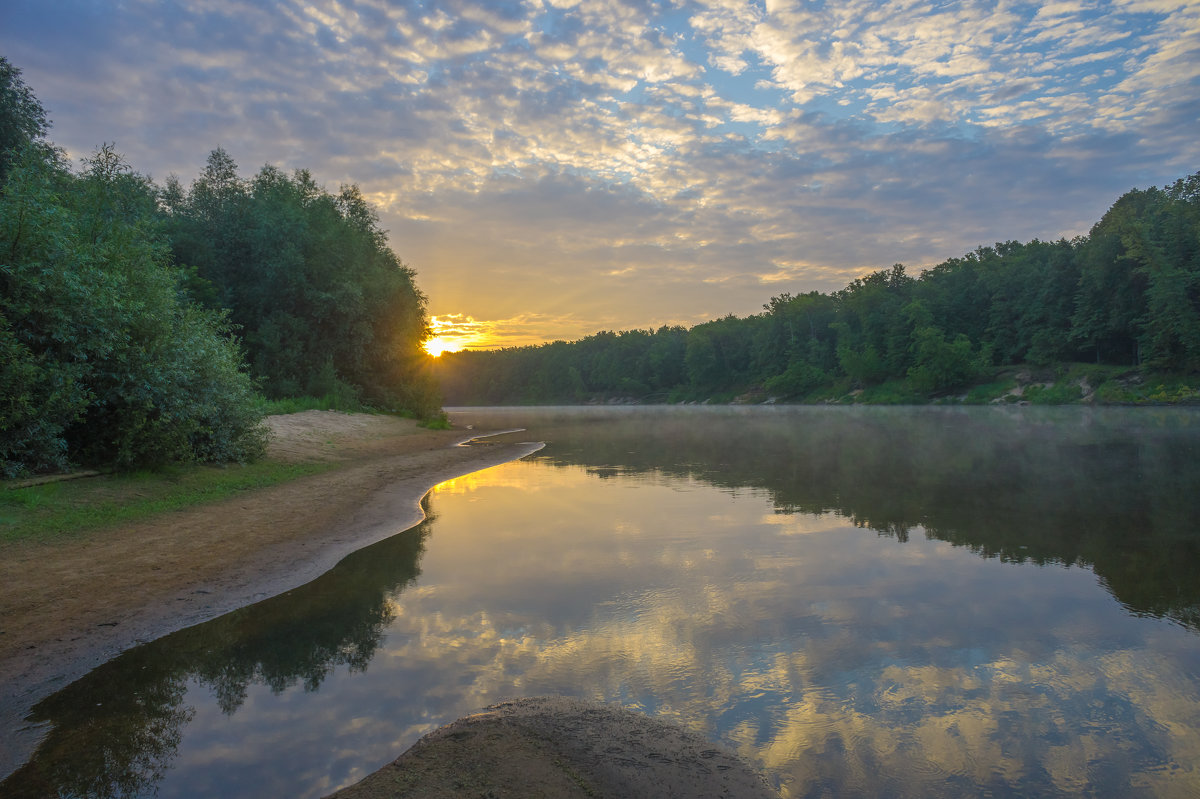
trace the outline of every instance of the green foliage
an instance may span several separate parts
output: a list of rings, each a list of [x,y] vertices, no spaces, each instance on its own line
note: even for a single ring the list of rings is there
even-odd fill
[[[355,186],[328,194],[303,170],[289,177],[269,165],[251,180],[242,180],[232,159],[218,148],[188,191],[173,177],[160,188],[135,172],[106,144],[74,174],[59,151],[41,141],[47,127],[44,110],[8,61],[0,57],[0,476],[65,469],[81,461],[127,469],[183,461],[248,461],[264,452],[259,389],[276,398],[308,393],[321,397],[325,407],[374,407],[436,417],[441,399],[421,345],[428,332],[424,300],[409,270],[391,253],[374,212]]]
[[[987,404],[997,400],[1002,400],[1017,388],[1018,384],[1012,376],[985,383],[978,383],[970,387],[963,401],[964,404],[970,404],[974,405]]]
[[[903,377],[910,361],[909,342],[913,324],[907,309],[912,299],[915,281],[905,274],[904,266],[896,263],[891,270],[879,271],[855,280],[846,288],[834,295],[838,311],[833,327],[837,332],[837,358],[843,372],[861,386],[876,384],[890,378]]]
[[[1058,380],[1049,384],[1036,384],[1028,386],[1023,393],[1023,399],[1033,404],[1040,405],[1047,405],[1068,404],[1078,401],[1082,395],[1081,387],[1078,382],[1066,380]]]
[[[264,441],[253,406],[254,386],[242,368],[240,352],[223,315],[182,301],[179,278],[154,221],[155,197],[147,179],[135,173],[107,145],[86,162],[80,176],[73,175],[55,152],[30,146],[17,155],[0,194],[0,347],[8,356],[0,370],[5,399],[0,424],[0,470],[4,475],[63,468],[73,461],[109,463],[122,468],[180,460],[248,460],[261,453]]]
[[[319,187],[308,172],[300,170],[289,176],[272,166],[263,167],[251,180],[243,180],[230,156],[219,148],[210,154],[206,167],[187,191],[174,180],[158,191],[174,256],[194,270],[193,295],[212,306],[229,309],[231,321],[242,331],[251,368],[270,398],[303,395],[332,396],[339,405],[359,402],[426,415],[440,409],[440,396],[421,345],[428,333],[424,297],[415,286],[414,273],[389,250],[376,216],[356,186],[345,186],[335,195]]]
[[[15,159],[19,158],[21,152],[45,136],[49,127],[44,108],[20,77],[21,71],[15,67],[4,57],[0,57],[0,182],[6,177]]]
[[[729,316],[692,327],[596,334],[579,341],[497,351],[443,355],[435,367],[450,404],[532,404],[635,400],[645,402],[718,401],[750,393],[811,402],[831,401],[916,402],[964,389],[999,367],[1030,363],[1036,367],[1092,359],[1101,367],[1126,365],[1174,374],[1200,373],[1200,176],[1199,172],[1160,190],[1132,191],[1121,197],[1086,237],[1071,240],[998,243],[946,261],[912,279],[900,264],[863,276],[834,294],[779,295],[763,306],[763,313],[743,318]],[[1008,401],[1071,402],[1083,399],[1077,377]],[[1099,376],[1091,381],[1095,400],[1153,402],[1151,392],[1102,381]],[[967,403],[1002,398],[1016,383],[1005,380],[967,392]],[[1156,394],[1162,401],[1187,402],[1192,394],[1167,388]]]
[[[912,333],[914,362],[907,372],[908,380],[916,391],[926,394],[936,394],[967,385],[976,377],[980,370],[980,366],[974,353],[970,339],[962,332],[949,341],[941,329],[931,324],[922,324]]]
[[[442,412],[435,416],[425,419],[418,423],[418,426],[428,429],[441,430],[448,430],[452,428],[452,425],[447,414]]]
[[[1152,402],[1158,402],[1172,404],[1193,404],[1200,403],[1200,390],[1188,384],[1169,386],[1161,382],[1148,393],[1147,398]]]
[[[781,396],[785,398],[802,397],[827,381],[828,377],[825,372],[809,363],[802,361],[796,361],[789,365],[783,373],[767,379],[763,385],[768,394]]]
[[[347,412],[369,412],[373,410],[356,401],[345,403],[344,398],[333,395],[325,395],[320,397],[309,396],[289,397],[271,400],[261,396],[257,398],[256,407],[259,413],[264,416],[292,414],[310,410],[333,410]]]

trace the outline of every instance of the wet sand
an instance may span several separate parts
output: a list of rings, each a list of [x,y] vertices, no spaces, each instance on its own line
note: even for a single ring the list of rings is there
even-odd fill
[[[460,797],[575,799],[665,799],[672,796],[682,799],[779,799],[759,774],[733,754],[697,735],[670,723],[614,706],[559,697],[538,697],[498,704],[427,734],[398,759],[354,785],[334,793],[327,799],[456,799]]]

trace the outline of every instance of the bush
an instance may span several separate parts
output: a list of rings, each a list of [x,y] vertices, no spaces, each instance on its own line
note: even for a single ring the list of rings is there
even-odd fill
[[[826,382],[828,377],[822,370],[802,361],[793,361],[788,367],[784,373],[767,379],[764,383],[764,388],[769,394],[787,397],[798,397],[809,393]]]
[[[0,465],[5,475],[62,468],[77,460],[126,468],[181,460],[244,461],[260,455],[266,441],[254,403],[255,387],[243,368],[240,350],[223,315],[185,302],[181,273],[170,266],[169,254],[155,228],[155,196],[148,180],[132,172],[112,149],[104,147],[76,178],[55,151],[30,146],[16,159],[0,194],[0,250],[7,258],[0,266],[0,348],[5,356],[0,369],[4,398],[0,420]]]
[[[935,327],[923,327],[914,332],[914,348],[917,363],[908,370],[908,379],[915,390],[926,393],[943,392],[969,384],[979,373],[979,364],[972,352],[972,346],[968,337],[962,334],[947,342],[944,332]]]
[[[1023,393],[1023,398],[1033,404],[1046,405],[1071,404],[1079,401],[1083,395],[1079,384],[1073,381],[1063,379],[1047,385],[1029,385]]]

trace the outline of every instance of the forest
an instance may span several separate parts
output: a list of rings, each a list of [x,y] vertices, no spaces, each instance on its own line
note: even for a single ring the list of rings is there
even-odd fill
[[[327,192],[304,169],[288,174],[269,164],[247,178],[223,149],[212,150],[200,175],[186,187],[173,175],[160,184],[134,170],[112,146],[104,145],[76,166],[48,140],[47,113],[15,67],[0,56],[0,478],[82,466],[133,468],[167,463],[248,461],[263,453],[262,398],[313,396],[430,418],[447,404],[536,404],[600,402],[791,401],[921,402],[955,396],[1016,366],[1059,376],[1069,364],[1091,364],[1093,382],[1115,373],[1128,376],[1107,385],[1103,400],[1197,401],[1200,392],[1188,385],[1200,369],[1200,172],[1161,188],[1128,191],[1084,237],[1054,242],[1008,242],[981,248],[912,276],[901,264],[868,275],[833,293],[780,294],[749,317],[728,316],[695,326],[597,333],[581,340],[499,350],[447,353],[433,363],[420,347],[429,333],[425,299],[411,270],[392,252],[374,211],[354,185]],[[1072,399],[1044,389],[1043,399]]]
[[[12,64],[0,57],[0,477],[63,470],[80,464],[130,469],[173,462],[250,461],[263,452],[262,398],[333,395],[344,402],[429,417],[440,412],[440,397],[421,345],[428,333],[425,298],[416,286],[414,273],[392,253],[375,214],[355,185],[327,193],[303,170],[288,175],[269,165],[245,179],[225,151],[213,150],[201,175],[186,188],[173,176],[160,185],[135,171],[112,146],[104,145],[75,168],[47,138],[49,124],[45,110]]]
[[[1103,401],[1200,401],[1193,376],[1200,370],[1200,175],[1200,171],[1162,188],[1132,190],[1121,196],[1086,235],[1070,240],[997,243],[948,260],[913,276],[900,264],[868,275],[833,293],[784,294],[771,298],[761,313],[742,318],[731,315],[691,327],[664,326],[654,330],[604,331],[576,341],[490,351],[443,353],[435,367],[448,405],[480,405],[608,402],[763,401],[822,402],[835,401],[922,402],[952,397],[990,399],[1004,393],[1015,367],[1043,378],[1026,397],[1041,395],[1043,402],[1079,399],[1081,390],[1048,389],[1055,379],[1068,374],[1095,384],[1115,375],[1098,398]],[[991,393],[968,394],[967,388],[994,381]]]

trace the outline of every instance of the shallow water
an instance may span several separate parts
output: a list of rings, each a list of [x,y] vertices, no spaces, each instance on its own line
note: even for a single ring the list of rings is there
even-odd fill
[[[623,408],[466,411],[454,419],[481,428],[523,426],[547,447],[531,458],[442,484],[427,498],[427,522],[353,556],[308,586],[130,651],[38,705],[33,716],[50,730],[31,762],[0,785],[2,796],[321,796],[380,767],[430,729],[488,704],[519,695],[560,694],[610,701],[673,720],[725,743],[753,762],[788,796],[1197,796],[1200,782],[1200,414],[1181,410],[995,409]]]

